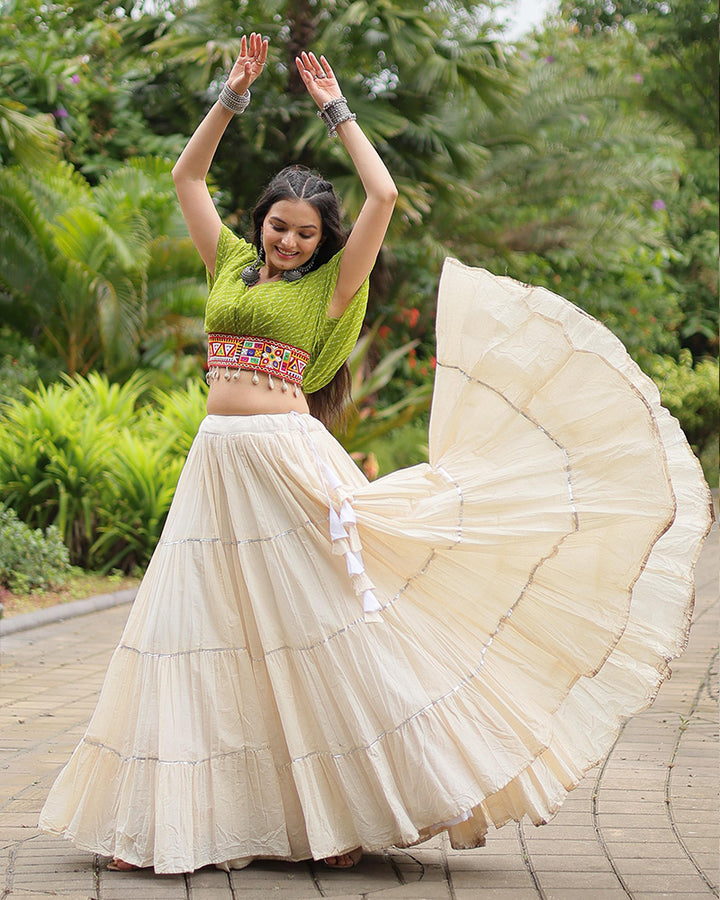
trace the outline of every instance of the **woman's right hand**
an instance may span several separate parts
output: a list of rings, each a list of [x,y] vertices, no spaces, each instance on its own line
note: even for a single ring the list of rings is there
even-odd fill
[[[242,36],[240,53],[236,60],[228,77],[228,85],[235,92],[242,95],[249,87],[262,73],[267,56],[268,46],[268,40],[253,32],[248,41],[245,35]]]
[[[232,112],[217,101],[191,137],[173,169],[173,175],[178,197],[192,240],[207,268],[212,274],[215,270],[218,241],[222,225],[220,218],[207,186],[206,177],[219,142],[232,116]],[[241,40],[241,49],[228,78],[228,86],[241,96],[261,74],[267,57],[268,41],[262,39],[261,35],[252,32],[248,41],[244,35]]]

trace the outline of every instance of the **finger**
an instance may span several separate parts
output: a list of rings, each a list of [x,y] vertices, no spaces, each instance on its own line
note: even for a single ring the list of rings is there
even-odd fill
[[[312,87],[313,82],[313,78],[312,73],[300,58],[296,58],[296,62],[298,70],[301,76],[303,81],[308,88]]]
[[[330,65],[326,59],[324,55],[320,57],[320,61],[321,65],[326,77],[330,78],[334,78],[334,74],[332,69]]]
[[[241,39],[240,55],[241,57],[247,55],[247,42],[246,37],[244,34]]]
[[[309,55],[311,61],[312,67],[316,74],[323,74],[323,70],[318,60],[312,51]]]
[[[261,43],[260,55],[259,62],[264,65],[267,57],[269,41],[266,39]]]

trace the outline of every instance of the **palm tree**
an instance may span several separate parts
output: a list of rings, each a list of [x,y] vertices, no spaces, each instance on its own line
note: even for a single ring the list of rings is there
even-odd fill
[[[32,168],[52,163],[59,155],[59,136],[51,116],[47,115],[30,113],[22,103],[9,97],[0,97],[0,162],[13,161],[25,167]]]
[[[192,122],[196,122],[213,97],[212,82],[217,89],[239,46],[240,32],[256,30],[271,37],[270,61],[253,97],[252,111],[233,124],[234,139],[222,141],[212,172],[220,187],[219,200],[226,214],[236,214],[241,225],[260,185],[289,160],[316,166],[337,184],[352,218],[363,201],[345,154],[327,136],[295,71],[294,57],[303,48],[327,54],[358,118],[391,167],[401,190],[396,227],[422,221],[431,207],[430,198],[448,190],[448,181],[472,170],[480,155],[477,147],[463,138],[463,107],[471,100],[486,106],[500,106],[512,90],[512,79],[500,44],[489,35],[489,5],[447,1],[429,4],[416,0],[400,4],[394,0],[364,0],[342,5],[325,0],[291,0],[253,3],[251,19],[242,8],[229,12],[226,0],[211,0],[191,9],[179,10],[172,20],[157,21],[156,38],[147,48],[159,57],[158,79],[168,78],[164,63],[171,70],[176,93],[167,102],[184,105]],[[448,178],[444,165],[451,167],[452,177]]]
[[[523,92],[501,110],[477,110],[470,117],[473,137],[488,155],[466,187],[472,204],[437,205],[437,231],[445,237],[444,245],[470,261],[500,257],[520,276],[525,256],[534,255],[557,260],[582,259],[585,264],[597,264],[629,245],[657,246],[663,244],[661,223],[651,209],[652,200],[674,188],[673,161],[678,159],[682,147],[678,130],[664,124],[658,116],[629,106],[627,81],[622,75],[597,77],[588,75],[569,78],[567,71],[550,60],[538,59],[525,71]]]
[[[65,162],[36,173],[16,167],[0,171],[0,207],[4,227],[0,231],[0,281],[5,293],[4,319],[17,331],[37,340],[46,352],[58,358],[67,374],[84,374],[95,368],[117,377],[128,377],[149,345],[172,341],[195,342],[204,299],[204,287],[195,256],[185,239],[171,184],[169,163],[153,160],[138,160],[111,175],[94,188]],[[192,326],[184,329],[183,319],[192,316]],[[163,265],[171,258],[177,269]]]

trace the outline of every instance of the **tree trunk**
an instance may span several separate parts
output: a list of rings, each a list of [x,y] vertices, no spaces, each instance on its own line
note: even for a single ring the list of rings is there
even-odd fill
[[[303,50],[307,51],[311,49],[317,33],[317,19],[308,0],[289,0],[287,7],[287,17],[290,28],[290,38],[287,45],[288,59],[288,92],[292,97],[305,94],[305,86],[296,68],[295,59]]]

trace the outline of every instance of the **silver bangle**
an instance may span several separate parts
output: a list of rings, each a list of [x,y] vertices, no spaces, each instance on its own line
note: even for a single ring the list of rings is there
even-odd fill
[[[227,83],[225,83],[220,94],[218,99],[223,106],[234,114],[239,114],[245,111],[250,103],[251,99],[251,93],[249,89],[241,96],[231,89]]]
[[[342,96],[331,100],[324,103],[322,109],[317,112],[318,117],[324,121],[327,127],[329,136],[333,138],[336,134],[337,126],[346,121],[355,121],[358,117],[350,111],[346,98]]]

